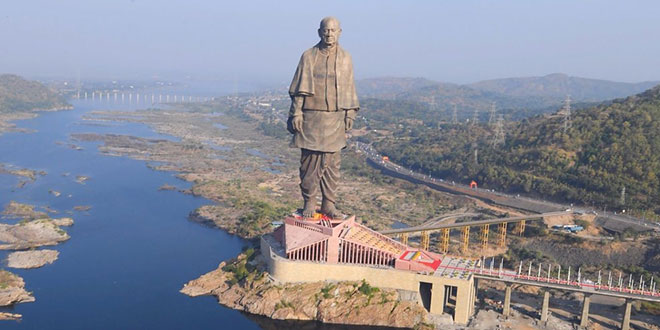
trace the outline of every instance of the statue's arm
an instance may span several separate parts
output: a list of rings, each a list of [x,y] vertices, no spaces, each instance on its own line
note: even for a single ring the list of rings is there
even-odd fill
[[[345,130],[347,131],[352,129],[354,121],[356,117],[357,109],[348,109],[347,111],[346,109],[345,120]]]
[[[292,100],[289,113],[289,118],[287,122],[287,129],[291,134],[295,134],[295,132],[302,132],[303,120],[302,111],[304,100],[304,96],[300,95],[290,97]]]
[[[302,111],[304,100],[304,96],[300,95],[296,95],[298,96],[292,96],[291,98],[292,100],[289,113],[289,117],[302,116]]]

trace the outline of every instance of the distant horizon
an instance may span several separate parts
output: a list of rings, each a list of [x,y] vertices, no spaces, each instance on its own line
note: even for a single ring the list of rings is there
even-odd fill
[[[401,77],[424,77],[435,81],[461,84],[510,77],[541,76],[559,71],[573,76],[621,82],[660,81],[660,39],[659,2],[650,0],[627,2],[612,0],[557,0],[525,1],[521,0],[444,2],[425,0],[406,3],[392,0],[337,1],[311,4],[302,0],[293,0],[285,3],[257,0],[249,2],[202,0],[183,1],[133,0],[94,1],[77,0],[29,0],[4,4],[0,21],[0,38],[5,46],[0,53],[0,72],[10,72],[29,77],[64,77],[90,79],[132,79],[158,76],[164,79],[180,79],[191,76],[198,80],[215,80],[278,84],[289,83],[302,52],[318,42],[318,23],[324,16],[335,16],[340,20],[343,31],[339,42],[353,57],[356,79],[388,76]]]
[[[356,77],[356,81],[383,79],[422,79],[437,83],[454,84],[460,86],[474,84],[486,81],[509,79],[541,78],[553,75],[562,75],[573,78],[631,84],[650,83],[660,83],[660,79],[655,79],[639,81],[625,81],[603,78],[599,78],[580,76],[559,72],[547,73],[549,74],[521,76],[508,76],[460,83],[451,81],[444,81],[422,76],[385,75],[368,77]],[[96,82],[125,81],[144,82],[166,81],[171,82],[183,82],[187,81],[201,83],[206,82],[213,83],[234,83],[233,79],[227,79],[204,77],[193,77],[190,73],[189,75],[166,77],[89,77],[80,81]],[[31,80],[46,81],[60,81],[75,82],[77,78],[63,75],[42,76],[36,75],[32,76],[13,72],[0,72],[0,75],[7,74],[17,75]],[[237,79],[236,82],[243,83],[248,83],[265,86],[276,86],[274,85],[288,86],[289,81],[273,82]]]

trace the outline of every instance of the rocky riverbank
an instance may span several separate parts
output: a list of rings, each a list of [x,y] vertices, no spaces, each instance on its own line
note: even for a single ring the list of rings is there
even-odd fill
[[[25,283],[22,278],[15,274],[4,270],[0,270],[0,306],[7,306],[18,303],[31,302],[35,300],[31,293],[25,290]],[[1,315],[0,319],[2,319]]]
[[[255,120],[245,120],[239,115],[217,115],[227,110],[223,104],[184,105],[167,111],[145,110],[130,112],[96,112],[85,118],[96,122],[103,121],[137,122],[147,124],[159,133],[173,136],[178,139],[152,139],[124,135],[102,134],[73,134],[73,141],[100,141],[99,151],[114,156],[125,156],[149,162],[154,169],[178,172],[178,177],[192,183],[191,193],[215,202],[191,213],[191,219],[213,225],[245,238],[256,237],[272,230],[271,223],[301,206],[298,183],[299,150],[290,148],[286,140],[265,135]],[[343,157],[342,167],[344,176],[339,188],[341,198],[339,207],[346,213],[361,215],[361,221],[373,228],[382,229],[390,227],[395,220],[416,225],[462,207],[475,208],[475,202],[467,198],[454,196],[386,177],[367,166],[357,153],[347,150]],[[172,189],[171,185],[163,184],[162,190]]]
[[[299,284],[275,284],[269,278],[258,250],[249,249],[232,260],[221,263],[217,269],[185,284],[181,292],[192,297],[210,295],[216,296],[220,304],[231,308],[280,320],[310,320],[329,323],[414,328],[432,328],[425,322],[429,322],[426,310],[415,302],[401,299],[397,291],[372,287],[366,282],[348,282],[330,283],[322,282]]]
[[[39,247],[56,245],[71,238],[62,227],[71,226],[75,222],[70,218],[62,218],[54,219],[49,217],[48,213],[36,210],[35,206],[12,201],[5,206],[1,214],[3,218],[16,220],[21,219],[16,223],[11,224],[5,223],[0,223],[0,250],[26,250],[9,253],[7,260],[7,266],[13,268],[36,268],[52,263],[58,258],[59,251],[35,249]],[[0,270],[0,306],[6,306],[19,303],[36,301],[31,293],[25,290],[25,284],[22,278],[8,271]],[[0,313],[0,320],[16,320],[21,318],[20,314]]]

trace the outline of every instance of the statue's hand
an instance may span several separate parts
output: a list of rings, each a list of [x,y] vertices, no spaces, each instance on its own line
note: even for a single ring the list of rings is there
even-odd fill
[[[352,118],[346,117],[345,120],[345,130],[348,131],[352,129],[354,121]]]
[[[301,116],[294,116],[292,120],[292,125],[294,132],[302,132],[303,124],[303,117]]]
[[[287,131],[291,134],[295,134],[295,131],[293,127],[293,116],[290,116],[287,121],[286,124]]]

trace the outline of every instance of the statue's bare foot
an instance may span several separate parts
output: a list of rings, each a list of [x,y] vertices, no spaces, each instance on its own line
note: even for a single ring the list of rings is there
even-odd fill
[[[344,214],[337,210],[334,204],[335,203],[328,202],[324,202],[323,204],[322,202],[321,213],[322,213],[329,217],[333,219],[342,219],[344,218]]]

